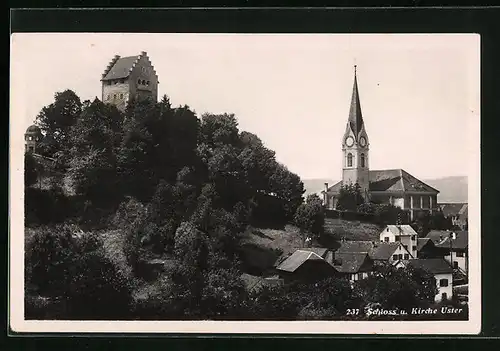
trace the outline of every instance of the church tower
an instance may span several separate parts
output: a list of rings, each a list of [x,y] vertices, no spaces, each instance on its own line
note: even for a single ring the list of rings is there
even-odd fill
[[[366,132],[361,110],[357,81],[356,64],[354,67],[354,80],[352,96],[347,125],[342,141],[343,161],[343,170],[342,185],[354,184],[358,183],[365,201],[369,201],[369,146],[368,137]]]

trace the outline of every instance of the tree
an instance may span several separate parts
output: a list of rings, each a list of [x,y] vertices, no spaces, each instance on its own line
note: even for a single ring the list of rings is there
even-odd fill
[[[337,205],[337,209],[345,211],[356,211],[359,206],[365,202],[361,193],[361,187],[357,184],[350,184],[344,185],[340,188],[339,193]]]
[[[274,171],[269,180],[271,186],[270,188],[271,194],[281,201],[283,210],[284,219],[291,220],[295,212],[303,201],[303,195],[305,191],[304,186],[298,175],[289,171],[287,167],[278,163],[276,166]]]
[[[325,221],[322,201],[317,194],[312,194],[307,197],[306,203],[302,204],[298,207],[296,212],[294,216],[294,223],[304,232],[308,232],[313,234],[318,239],[323,232],[324,220]]]
[[[71,90],[64,90],[66,91],[56,93],[54,97],[54,102],[43,108],[36,118],[36,122],[44,133],[46,138],[52,142],[48,143],[54,146],[51,148],[47,147],[47,151],[62,150],[68,150],[71,146],[70,129],[75,124],[79,117],[82,109],[82,104],[79,97]]]
[[[368,277],[355,283],[355,291],[365,306],[375,304],[384,309],[392,309],[396,308],[403,309],[408,309],[417,306],[426,306],[433,303],[437,290],[435,279],[432,275],[423,270],[414,268],[410,266],[405,268],[397,268],[389,264],[382,266],[376,266],[375,272]]]

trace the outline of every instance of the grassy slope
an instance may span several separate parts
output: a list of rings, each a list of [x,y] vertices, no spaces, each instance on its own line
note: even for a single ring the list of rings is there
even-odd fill
[[[383,228],[381,226],[374,224],[357,221],[351,221],[335,219],[330,219],[326,218],[325,221],[325,230],[333,240],[341,240],[343,236],[347,240],[358,241],[363,240],[374,241],[378,241],[380,232]]]

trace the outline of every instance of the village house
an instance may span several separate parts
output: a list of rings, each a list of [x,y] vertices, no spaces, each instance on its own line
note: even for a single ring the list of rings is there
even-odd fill
[[[276,270],[280,279],[283,279],[284,283],[288,283],[294,281],[312,282],[339,275],[339,272],[321,256],[312,251],[308,250],[299,249],[292,254],[277,265]]]
[[[453,226],[462,230],[468,230],[468,203],[443,203],[438,205],[443,214],[445,218],[449,218],[451,221]]]
[[[325,189],[322,193],[324,206],[328,209],[336,209],[341,186],[358,184],[365,202],[372,202],[395,205],[408,212],[411,220],[418,217],[420,213],[432,213],[437,210],[437,196],[439,191],[421,181],[402,169],[376,170],[370,170],[369,155],[369,140],[361,110],[356,71],[355,65],[353,92],[346,129],[341,142],[343,156],[342,175],[342,180],[330,186],[325,182]]]
[[[405,248],[401,242],[388,242],[366,241],[343,241],[335,253],[341,254],[346,253],[366,253],[373,262],[375,264],[380,264],[391,263],[395,261],[413,259],[410,252]]]
[[[367,253],[357,252],[340,252],[336,251],[334,255],[333,265],[338,272],[345,277],[352,283],[356,281],[364,279],[368,277],[372,270],[373,266],[373,262]]]
[[[444,259],[451,264],[454,269],[462,272],[463,274],[468,275],[468,231],[442,231],[432,230],[426,237],[434,242],[434,245],[442,251]]]
[[[431,258],[429,259],[420,259],[405,261],[401,261],[402,264],[407,267],[410,265],[414,268],[419,268],[433,275],[436,281],[436,285],[438,292],[435,297],[435,302],[440,302],[444,300],[452,299],[453,295],[453,270],[451,266],[444,259],[436,258]]]
[[[417,241],[417,258],[444,258],[444,257],[446,253],[441,249],[435,246],[434,242],[429,238],[425,237],[427,238],[418,238]]]
[[[417,258],[417,234],[413,228],[409,225],[387,225],[384,229],[379,235],[380,242],[392,243],[393,242],[400,242],[404,248],[408,250],[412,258]]]

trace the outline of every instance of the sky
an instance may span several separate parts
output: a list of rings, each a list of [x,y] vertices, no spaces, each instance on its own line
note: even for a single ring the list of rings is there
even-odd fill
[[[346,128],[356,63],[361,108],[370,143],[370,169],[402,168],[421,179],[427,179],[468,174],[467,159],[479,142],[470,132],[480,123],[480,59],[478,35],[345,35],[311,34],[305,35],[165,34],[17,33],[11,36],[11,133],[16,133],[14,147],[23,148],[23,133],[43,107],[53,102],[55,93],[68,89],[74,90],[82,100],[101,98],[101,75],[114,55],[131,56],[147,52],[159,77],[159,98],[164,94],[169,96],[174,106],[187,104],[200,116],[204,113],[234,113],[241,129],[257,134],[269,148],[275,151],[277,159],[303,179],[320,178],[339,180],[342,174],[342,136]]]

